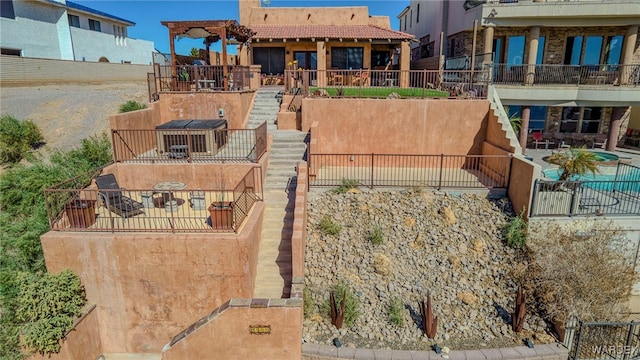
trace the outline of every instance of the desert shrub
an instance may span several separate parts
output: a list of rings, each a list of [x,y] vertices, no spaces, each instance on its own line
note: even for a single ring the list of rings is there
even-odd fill
[[[326,214],[321,220],[319,224],[319,228],[322,234],[327,235],[335,235],[339,234],[342,229],[341,225],[334,223],[330,216]]]
[[[345,297],[345,301],[344,324],[348,327],[352,326],[355,322],[360,314],[360,304],[359,300],[347,282],[343,280],[339,282],[330,289],[334,294],[337,306],[339,307],[342,301],[343,297]],[[325,309],[328,313],[330,307],[329,303],[330,299],[327,299]]]
[[[511,218],[507,224],[503,228],[502,233],[505,238],[507,245],[513,248],[520,249],[525,247],[527,238],[527,232],[528,226],[527,222],[522,215],[518,215],[518,216]]]
[[[32,150],[43,142],[44,138],[40,130],[35,123],[29,120],[23,120],[21,121],[10,115],[2,115],[0,118],[0,164],[15,164],[26,158],[31,160],[32,154]]]
[[[388,312],[389,321],[393,324],[397,326],[402,326],[404,323],[404,305],[400,298],[395,297],[391,301],[389,305]]]
[[[530,251],[528,255],[528,266],[522,266],[516,280],[525,285],[529,292],[535,294],[537,301],[550,319],[565,320],[569,315],[573,315],[584,321],[611,321],[620,320],[626,315],[628,296],[634,281],[633,259],[635,255],[635,245],[626,240],[623,233],[611,222],[585,222],[559,225],[555,223],[536,224],[531,230],[528,245]]]
[[[359,182],[358,180],[352,179],[345,179],[343,178],[340,185],[333,189],[333,192],[337,194],[343,194],[347,192],[352,189],[357,189]]]
[[[147,108],[147,106],[134,100],[130,100],[120,106],[119,111],[120,113],[124,113],[143,109]]]
[[[102,166],[111,161],[111,148],[109,138],[104,134],[84,140],[82,146],[68,152],[57,151],[51,156],[49,164],[39,160],[27,165],[18,164],[0,174],[0,359],[22,359],[19,340],[20,332],[28,332],[35,335],[41,333],[48,320],[23,330],[23,321],[17,318],[20,287],[18,279],[25,276],[21,273],[43,274],[46,270],[39,236],[50,230],[44,200],[43,190],[62,181],[85,173],[90,169]],[[37,280],[40,275],[26,278]]]
[[[316,310],[316,304],[314,300],[310,290],[306,287],[304,287],[303,292],[303,313],[305,318],[307,318],[314,314]]]
[[[381,245],[384,241],[384,236],[382,228],[379,226],[374,226],[365,236],[366,240],[368,241],[375,246]]]
[[[86,301],[84,289],[81,284],[80,278],[68,269],[57,274],[21,273],[18,277],[19,289],[17,313],[17,319],[25,323],[22,328],[23,340],[29,350],[41,353],[57,353],[60,349],[60,339],[72,328],[74,320],[79,316]]]

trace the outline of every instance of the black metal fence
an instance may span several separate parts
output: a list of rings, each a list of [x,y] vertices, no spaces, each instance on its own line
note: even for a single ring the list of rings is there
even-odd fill
[[[527,84],[532,85],[602,85],[635,86],[640,85],[640,65],[636,64],[623,65],[615,64],[583,65],[567,65],[545,64],[532,65],[522,64],[493,64],[493,75],[492,79],[494,84],[517,85]]]
[[[359,186],[370,187],[422,187],[439,189],[446,188],[507,188],[509,179],[511,164],[511,156],[471,155],[399,155],[377,154],[308,154],[309,175],[309,187],[333,187],[341,185],[344,180],[355,181]]]
[[[148,82],[155,82],[156,93],[179,92],[212,91],[237,91],[251,89],[250,76],[250,68],[247,66],[227,65],[226,69],[223,65],[179,65],[175,66],[154,64],[154,69],[153,76],[148,78]],[[152,89],[150,83],[148,88]]]
[[[590,359],[596,360],[603,359],[618,359],[622,360],[633,359],[640,359],[640,323],[631,322],[580,322],[573,330],[572,338],[567,339],[570,350],[570,358],[575,360]]]
[[[266,122],[254,129],[208,129],[134,130],[125,130],[115,129],[111,130],[114,158],[115,162],[136,162],[140,163],[177,162],[257,162],[266,151],[267,135]]]
[[[120,189],[99,189],[93,184],[93,179],[102,173],[102,169],[98,169],[78,177],[70,179],[45,190],[44,197],[51,230],[57,231],[106,232],[237,232],[256,202],[263,198],[261,191],[262,175],[259,167],[253,167],[232,187],[227,188],[222,184],[209,188],[190,188],[185,184],[180,188],[171,189],[154,187],[150,188]]]
[[[578,216],[597,215],[640,215],[640,168],[625,164],[619,164],[613,180],[558,181],[536,180],[534,185],[530,216]]]

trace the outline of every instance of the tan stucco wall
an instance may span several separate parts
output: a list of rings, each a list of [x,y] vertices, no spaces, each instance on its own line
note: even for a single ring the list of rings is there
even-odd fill
[[[488,113],[487,129],[486,134],[486,141],[490,144],[503,150],[507,153],[514,153],[515,151],[514,147],[511,146],[509,138],[507,137],[507,133],[503,130],[502,125],[499,120],[494,111],[490,110]],[[482,154],[491,155],[488,153],[484,153]]]
[[[162,354],[162,360],[205,359],[300,359],[301,355],[302,321],[302,307],[270,307],[266,308],[230,307],[220,314],[218,318],[208,323],[189,335]],[[251,325],[271,325],[271,333],[263,335],[253,335],[248,332]]]
[[[59,353],[46,355],[35,354],[29,357],[30,360],[73,360],[94,359],[102,353],[102,347],[98,321],[98,316],[94,305],[76,321],[74,327],[61,342],[61,347]]]
[[[529,208],[530,207],[534,181],[538,177],[541,172],[541,166],[525,159],[521,155],[517,155],[512,158],[511,167],[511,171],[508,192],[508,196],[512,203],[513,210],[519,215],[524,210],[522,214],[525,218],[528,218]]]
[[[252,297],[264,206],[262,202],[257,202],[240,233],[188,233],[93,233],[51,232],[44,234],[41,238],[47,269],[51,272],[57,272],[69,267],[79,275],[86,290],[88,301],[96,303],[104,352],[159,352],[172,337],[196,319],[233,297]]]
[[[253,7],[247,24],[242,24],[250,27],[253,25],[350,25],[368,25],[370,21],[369,15],[367,7],[257,7]],[[380,24],[380,19],[375,19],[376,24]]]
[[[108,117],[111,130],[128,130],[151,129],[155,129],[155,126],[162,124],[160,113],[160,107],[158,102],[148,104],[146,109],[111,115]]]
[[[245,128],[248,121],[249,114],[256,91],[241,91],[243,92],[180,93],[162,94],[158,102],[161,119],[161,124],[176,119],[219,119],[218,113],[219,109],[223,109],[224,113],[223,119],[227,120],[228,128],[233,129]]]
[[[364,154],[368,153],[389,154],[443,154],[454,155],[481,154],[481,145],[485,138],[489,108],[489,102],[485,100],[460,100],[360,99],[342,99],[304,98],[302,108],[302,130],[307,132],[314,121],[318,121],[318,127],[314,137],[318,140],[313,153],[345,153]]]

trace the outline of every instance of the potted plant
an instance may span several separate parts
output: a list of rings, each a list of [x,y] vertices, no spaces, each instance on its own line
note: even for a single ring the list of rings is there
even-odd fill
[[[217,198],[216,201],[212,202],[208,208],[210,215],[210,224],[214,230],[233,230],[233,202],[226,199],[226,195],[227,191],[226,186],[226,181],[224,168],[223,167],[216,182],[216,194]]]

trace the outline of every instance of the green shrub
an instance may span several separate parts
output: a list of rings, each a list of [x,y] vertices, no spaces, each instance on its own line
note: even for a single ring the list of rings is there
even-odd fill
[[[503,229],[503,236],[505,237],[507,245],[513,248],[518,249],[525,247],[527,238],[527,233],[528,225],[526,221],[521,214],[517,216],[512,218],[508,222]]]
[[[389,305],[388,312],[389,319],[391,323],[397,326],[402,326],[404,323],[404,305],[400,298],[395,297],[391,301]]]
[[[367,241],[371,242],[374,246],[376,246],[381,245],[384,241],[384,236],[382,228],[380,226],[376,226],[368,232],[365,237]]]
[[[342,301],[344,295],[346,299],[345,301],[344,324],[349,327],[353,325],[357,319],[360,314],[360,303],[358,297],[354,294],[353,290],[349,287],[348,283],[344,281],[339,281],[331,290],[334,294],[336,303],[339,307]],[[327,306],[330,306],[329,303],[330,300],[327,300]]]
[[[22,330],[23,340],[28,349],[43,354],[57,353],[60,349],[60,339],[72,328],[74,320],[79,316],[86,301],[84,289],[81,284],[80,278],[68,269],[58,274],[21,273],[18,277],[19,289],[17,313],[17,319],[23,322]]]
[[[147,108],[147,106],[146,105],[133,100],[130,100],[120,106],[119,111],[120,113],[124,113],[143,109]]]
[[[307,318],[314,314],[316,309],[316,304],[310,291],[306,286],[303,290],[303,313],[305,318]]]
[[[0,118],[0,164],[14,164],[19,162],[23,159],[32,159],[32,150],[43,142],[44,138],[40,130],[35,123],[29,120],[25,120],[21,121],[10,115],[2,115]]]
[[[321,220],[319,224],[319,228],[322,234],[327,235],[335,235],[339,234],[342,229],[341,225],[334,223],[330,216],[326,214]]]
[[[352,189],[357,189],[358,187],[359,182],[358,180],[350,179],[344,179],[344,177],[341,181],[341,185],[340,185],[334,189],[333,190],[334,193],[339,194],[343,194],[347,192]]]

